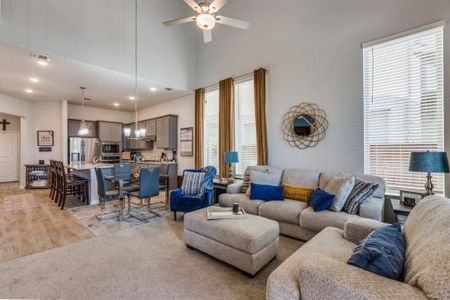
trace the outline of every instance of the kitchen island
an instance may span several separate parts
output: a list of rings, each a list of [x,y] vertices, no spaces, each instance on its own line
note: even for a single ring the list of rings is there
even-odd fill
[[[71,170],[73,174],[86,179],[89,181],[89,205],[99,204],[98,188],[97,183],[97,178],[95,170],[97,168],[114,168],[114,164],[99,163],[95,164],[91,163],[73,163],[65,167],[70,170]]]

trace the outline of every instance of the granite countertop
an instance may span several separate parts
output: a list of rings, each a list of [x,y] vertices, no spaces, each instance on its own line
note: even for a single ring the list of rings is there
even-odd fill
[[[113,168],[114,166],[113,164],[99,163],[95,164],[91,163],[85,163],[81,164],[75,164],[67,165],[66,168],[79,171],[82,170],[90,170],[96,168]]]
[[[168,164],[172,164],[176,165],[178,163],[176,162],[166,162],[150,161],[138,161],[137,164],[141,164],[156,165]],[[122,162],[127,163],[137,163],[132,160],[122,160]]]

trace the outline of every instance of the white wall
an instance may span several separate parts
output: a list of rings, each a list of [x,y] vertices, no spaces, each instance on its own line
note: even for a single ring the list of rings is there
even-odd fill
[[[367,0],[363,1],[347,0],[312,0],[298,1],[248,0],[244,1],[230,1],[221,13],[225,15],[247,20],[252,22],[248,31],[239,31],[218,26],[214,33],[214,42],[199,50],[199,76],[200,86],[207,86],[228,77],[247,73],[259,67],[268,67],[268,101],[267,105],[268,125],[269,163],[281,167],[292,167],[363,172],[363,84],[361,43],[450,17],[450,0]],[[292,106],[302,102],[313,102],[325,109],[328,115],[329,129],[326,138],[317,147],[306,150],[300,150],[291,147],[283,140],[280,124],[284,114]],[[446,109],[450,110],[450,23],[445,30],[446,45],[445,62]],[[450,114],[446,113],[447,133],[450,128]],[[450,150],[450,140],[447,138],[447,150]]]
[[[97,120],[102,121],[129,123],[131,120],[131,113],[127,112],[124,112],[117,110],[104,109],[91,107],[85,107],[85,115],[83,115],[81,106],[69,104],[68,107],[68,119],[83,119],[97,121]]]
[[[0,40],[19,47],[34,50],[50,56],[58,56],[88,63],[127,74],[134,74],[134,1],[124,0],[91,0],[87,1],[49,0],[19,1],[15,0],[2,0],[2,17],[0,29]],[[193,11],[180,0],[139,0],[138,22],[139,50],[139,76],[162,85],[183,90],[191,89],[196,79],[196,51],[199,40],[199,32],[194,30],[190,25],[168,28],[163,25],[163,21],[192,15]]]
[[[178,115],[178,149],[180,149],[179,132],[180,128],[190,127],[194,127],[194,117],[195,113],[194,98],[194,94],[170,101],[145,109],[138,111],[138,120],[142,120],[159,117],[170,114]],[[193,168],[194,166],[194,157],[181,157],[178,151],[177,155],[178,157],[178,173],[181,175],[184,169]]]

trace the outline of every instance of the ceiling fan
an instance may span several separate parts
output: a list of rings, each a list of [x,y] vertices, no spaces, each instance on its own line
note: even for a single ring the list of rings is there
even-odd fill
[[[169,27],[181,24],[195,22],[199,28],[203,30],[203,36],[205,44],[212,41],[212,35],[211,30],[215,27],[216,23],[233,27],[245,30],[249,27],[250,23],[245,21],[240,20],[219,15],[216,13],[226,4],[228,0],[215,0],[209,4],[208,0],[203,0],[205,2],[197,3],[193,0],[184,0],[185,3],[189,5],[192,9],[196,11],[196,16],[187,17],[164,22],[163,24]]]

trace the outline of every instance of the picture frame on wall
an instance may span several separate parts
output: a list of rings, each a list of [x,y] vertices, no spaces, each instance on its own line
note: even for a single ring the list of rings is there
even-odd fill
[[[44,130],[46,131],[37,131],[37,146],[40,147],[45,147],[54,146],[54,131]]]
[[[193,155],[193,127],[189,127],[185,128],[181,128],[180,131],[180,155],[183,157],[192,157]]]
[[[400,204],[410,207],[414,207],[416,205],[425,197],[425,193],[414,191],[400,190]]]

